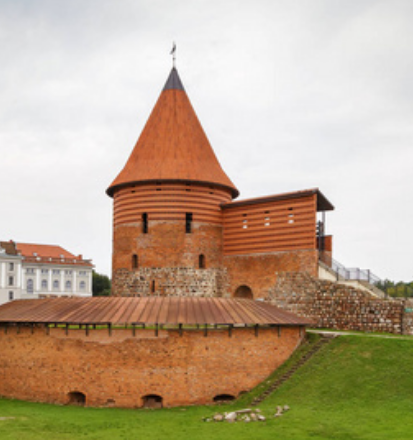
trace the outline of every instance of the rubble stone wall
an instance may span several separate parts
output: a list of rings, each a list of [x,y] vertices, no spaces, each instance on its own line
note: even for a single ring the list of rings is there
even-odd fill
[[[257,336],[253,328],[234,328],[231,333],[223,329],[210,329],[205,337],[204,331],[185,329],[180,337],[179,330],[160,330],[157,337],[151,329],[137,330],[134,337],[131,329],[113,329],[111,337],[106,329],[91,329],[87,336],[84,330],[69,330],[68,336],[62,328],[51,328],[49,334],[42,328],[35,328],[32,335],[30,328],[9,328],[8,332],[0,331],[0,395],[4,397],[61,404],[69,403],[69,393],[83,393],[86,397],[86,406],[142,407],[144,395],[157,395],[163,399],[163,406],[171,406],[212,403],[215,396],[225,394],[237,397],[240,393],[251,389],[261,382],[287,359],[300,343],[305,334],[300,327],[281,327],[280,335],[277,328],[260,328]]]
[[[405,306],[404,301],[392,299],[382,299],[376,298],[364,291],[348,286],[325,280],[320,280],[305,273],[278,272],[277,280],[268,297],[271,302],[279,307],[305,317],[313,319],[317,328],[331,328],[343,330],[355,330],[377,332],[386,332],[398,334],[411,332],[413,323],[413,312],[409,318],[404,314]]]
[[[113,296],[147,296],[151,295],[170,296],[168,295],[180,296],[220,297],[226,288],[227,280],[226,271],[221,269],[197,269],[189,267],[175,268],[166,268],[164,267],[152,268],[147,267],[134,270],[118,269],[115,273],[113,291]]]

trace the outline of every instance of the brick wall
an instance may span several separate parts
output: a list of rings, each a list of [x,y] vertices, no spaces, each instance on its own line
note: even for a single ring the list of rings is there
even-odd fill
[[[80,392],[86,395],[86,406],[97,406],[142,407],[142,397],[149,394],[162,396],[164,406],[211,403],[214,397],[221,394],[238,396],[240,392],[249,390],[265,379],[269,374],[290,356],[301,340],[300,329],[296,327],[282,328],[280,336],[275,328],[260,329],[257,338],[253,329],[233,329],[231,338],[226,330],[210,330],[206,338],[201,330],[184,330],[182,336],[175,330],[161,330],[157,338],[152,330],[139,330],[133,338],[131,330],[114,329],[111,336],[103,329],[91,330],[87,337],[84,330],[70,330],[67,337],[63,329],[50,329],[49,336],[43,328],[35,328],[33,335],[28,328],[21,328],[19,334],[16,328],[9,329],[7,334],[0,330],[0,395],[12,398],[63,404],[68,403],[68,392]]]
[[[292,273],[282,272],[277,274],[277,280],[270,292],[269,299],[277,306],[292,312],[315,320],[315,327],[348,330],[375,331],[395,333],[410,332],[407,317],[403,326],[404,301],[395,300],[386,300],[375,298],[364,291],[348,286],[325,280],[319,280],[306,273]]]
[[[227,296],[233,296],[236,290],[240,286],[245,285],[251,288],[254,298],[263,298],[267,297],[273,287],[277,277],[277,272],[307,272],[315,276],[318,274],[318,252],[311,249],[309,250],[299,250],[240,256],[224,256],[224,265],[228,272]]]

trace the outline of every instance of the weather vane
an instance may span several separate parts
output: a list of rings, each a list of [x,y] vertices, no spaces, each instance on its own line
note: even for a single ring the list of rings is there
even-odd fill
[[[173,66],[175,69],[176,57],[176,45],[174,41],[173,44],[172,49],[170,53],[172,56],[173,62]]]

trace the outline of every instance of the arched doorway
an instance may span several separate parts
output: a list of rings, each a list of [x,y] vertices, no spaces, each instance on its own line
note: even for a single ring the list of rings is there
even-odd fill
[[[253,295],[252,291],[250,287],[246,285],[240,285],[236,290],[234,294],[234,297],[239,298],[244,298],[253,299]]]
[[[163,399],[161,396],[157,395],[145,395],[147,396],[143,396],[142,401],[144,409],[145,408],[162,408],[163,404]]]
[[[67,402],[71,405],[73,405],[84,406],[86,402],[86,398],[85,394],[77,391],[75,391],[68,393],[68,395],[69,401]]]

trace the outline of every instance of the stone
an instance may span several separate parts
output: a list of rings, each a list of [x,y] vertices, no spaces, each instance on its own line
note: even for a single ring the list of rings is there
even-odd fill
[[[219,422],[223,421],[224,420],[224,416],[221,414],[217,414],[213,417],[214,421]]]
[[[249,409],[243,409],[241,410],[234,411],[238,414],[240,414],[249,413],[253,410]]]
[[[283,410],[286,411],[290,410],[290,407],[288,405],[284,405]]]
[[[225,420],[229,422],[234,422],[237,418],[237,413],[235,412],[231,412],[229,413],[225,416]]]
[[[245,416],[243,420],[245,420],[243,421],[247,423],[251,421],[251,418],[247,416]]]
[[[257,419],[260,421],[266,421],[266,417],[262,415],[258,414],[260,415],[257,415]]]

